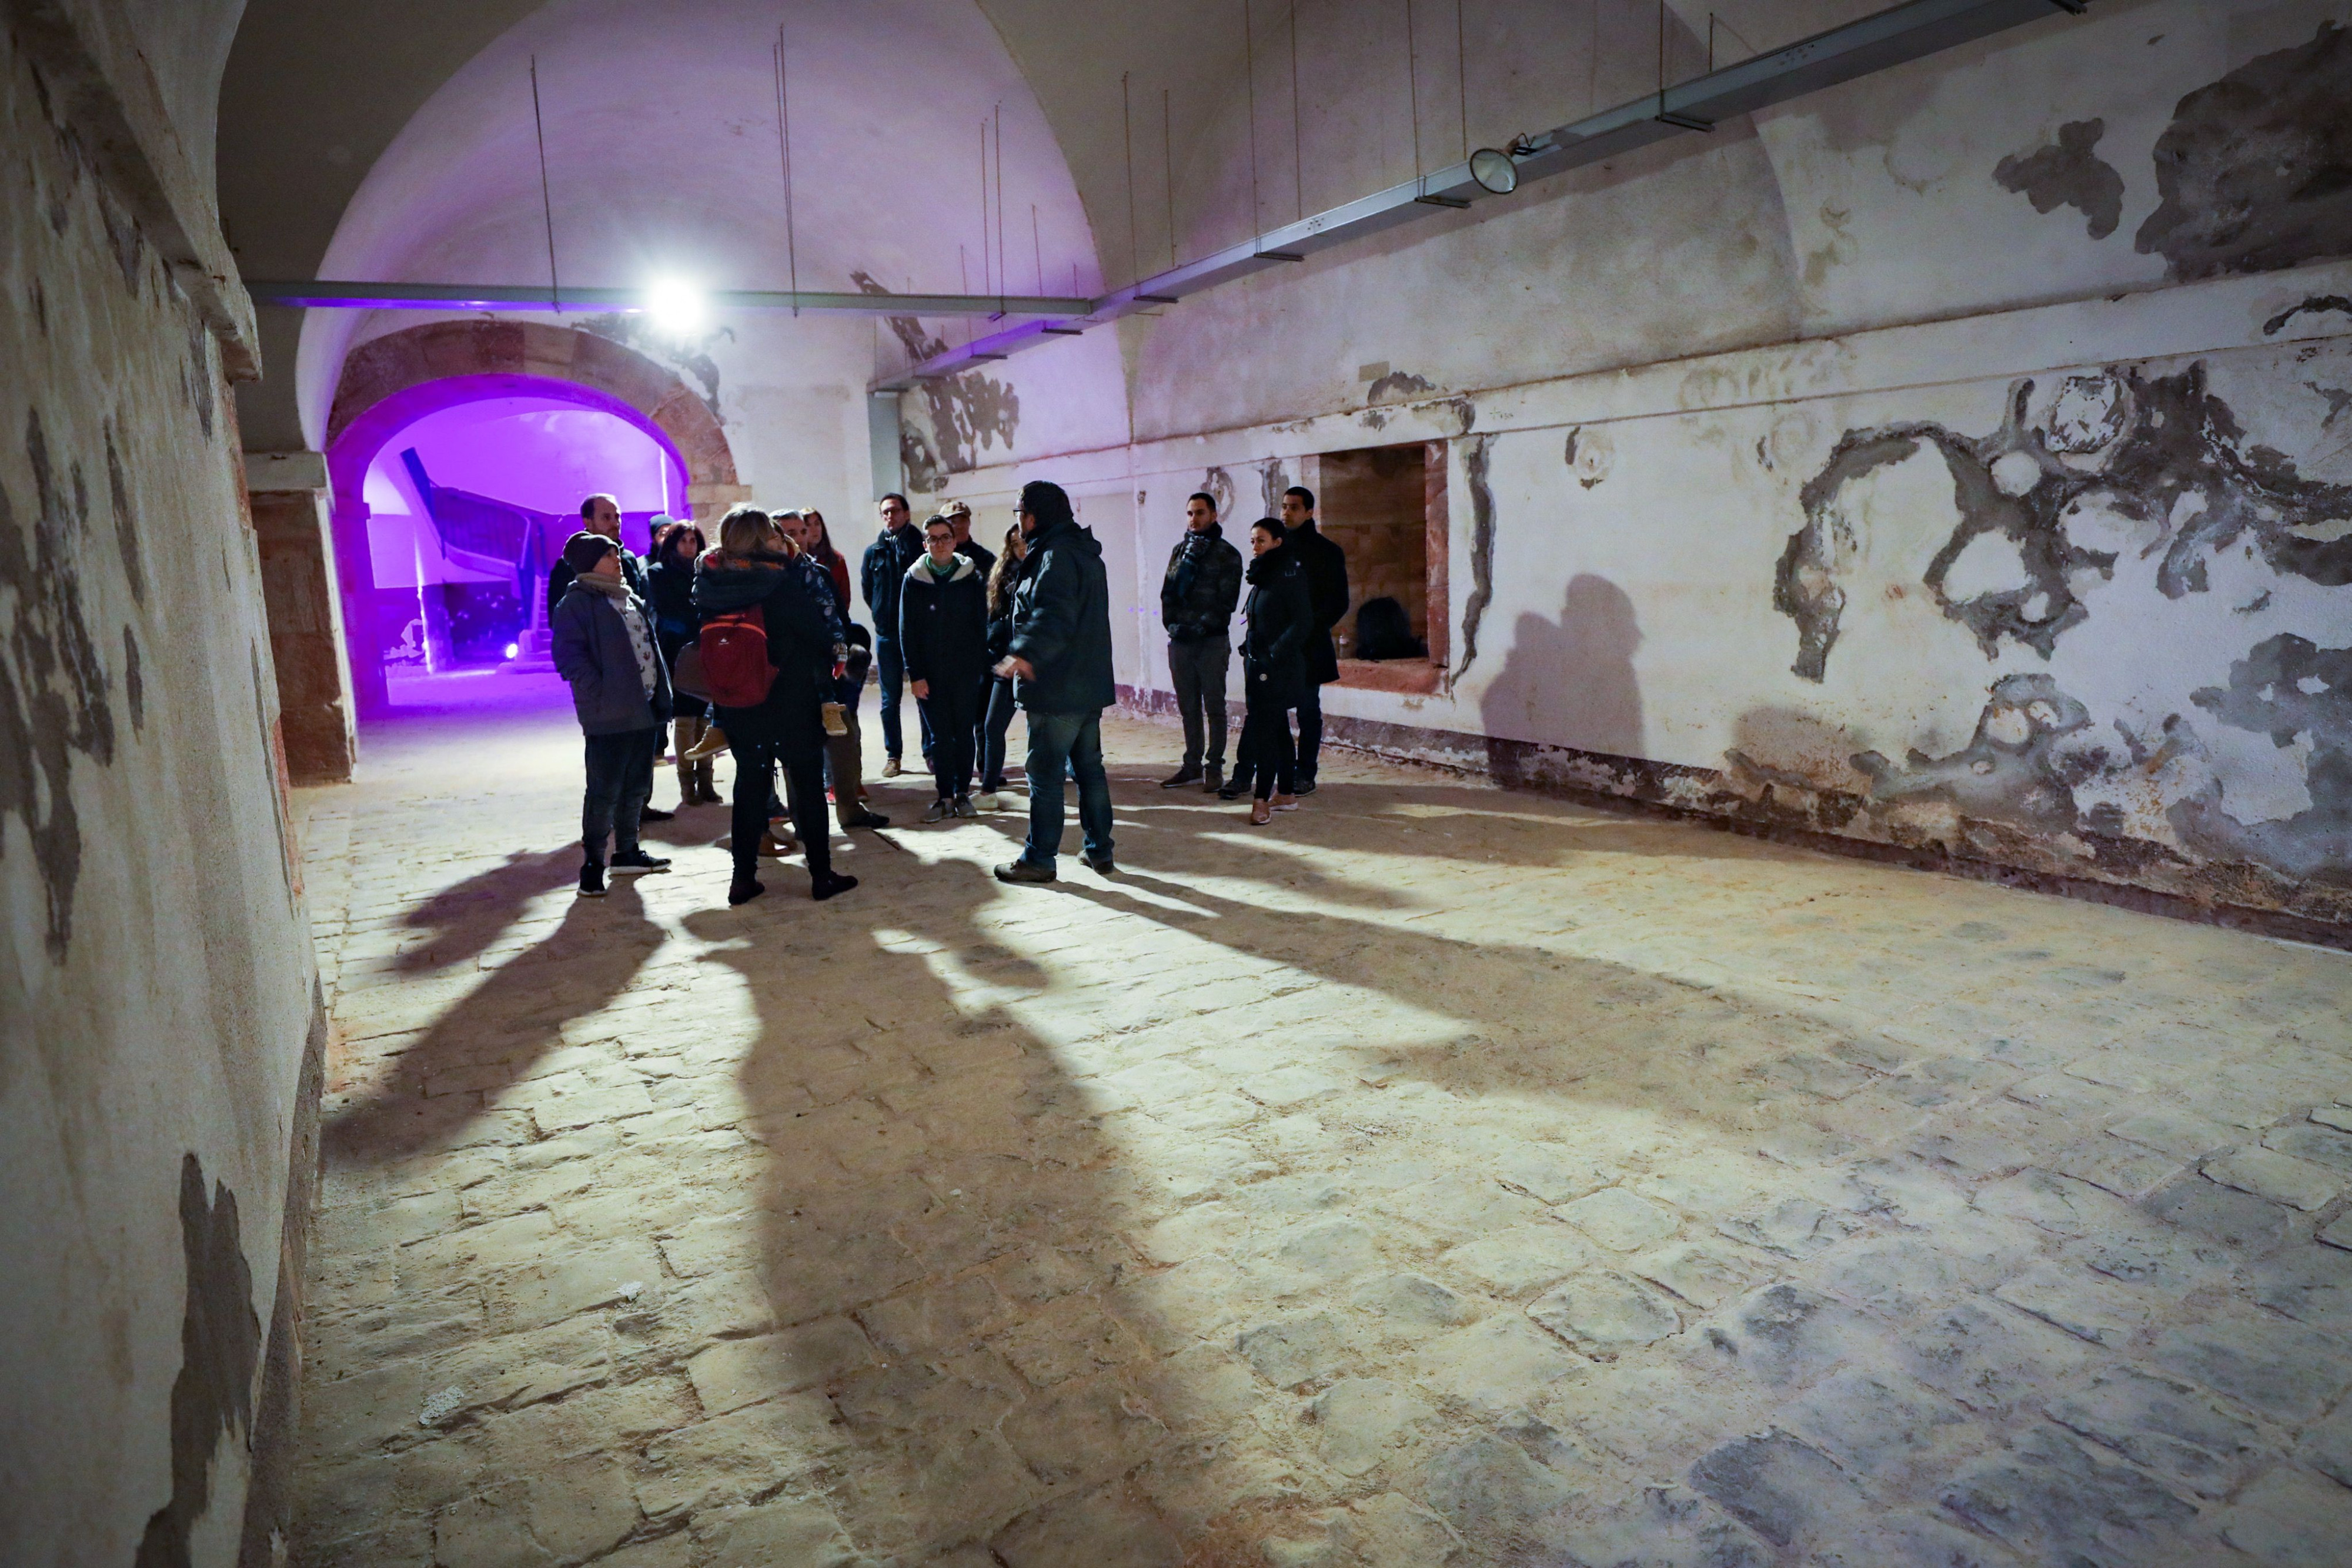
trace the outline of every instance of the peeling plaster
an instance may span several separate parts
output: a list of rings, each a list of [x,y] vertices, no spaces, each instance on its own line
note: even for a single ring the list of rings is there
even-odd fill
[[[2060,126],[2057,140],[2025,156],[2007,156],[1995,167],[1994,179],[2003,189],[2027,196],[2036,212],[2046,214],[2063,206],[2074,206],[2085,215],[2089,237],[2097,241],[2113,234],[2119,225],[2126,186],[2122,174],[2095,153],[2105,129],[2104,120],[2095,118]]]
[[[1221,520],[1231,518],[1236,496],[1234,484],[1229,473],[1222,466],[1210,466],[1205,472],[1200,486],[1201,490],[1212,497]]]
[[[1464,604],[1461,657],[1450,678],[1457,684],[1477,658],[1479,630],[1493,596],[1493,557],[1496,513],[1488,474],[1492,434],[1467,439],[1462,452],[1462,468],[1472,503],[1472,524],[1469,544],[1472,586]]]
[[[1391,371],[1370,383],[1366,395],[1368,402],[1373,404],[1406,402],[1436,391],[1434,383],[1417,374],[1401,371]]]
[[[52,958],[62,960],[70,943],[74,896],[80,872],[83,841],[71,787],[72,758],[80,754],[108,767],[113,760],[116,735],[109,683],[84,607],[77,545],[87,534],[88,493],[74,467],[70,497],[52,465],[38,413],[28,415],[24,444],[37,489],[29,553],[5,486],[0,486],[0,587],[13,601],[0,674],[0,812],[19,816],[26,830],[46,902],[46,941]]]
[[[910,491],[934,495],[946,487],[948,476],[975,468],[987,447],[1000,444],[1010,455],[1022,413],[1017,391],[1003,382],[973,370],[950,377],[924,382],[919,388],[929,417],[929,439],[910,427],[903,432],[901,455]],[[948,350],[947,340],[926,334],[918,317],[894,316],[884,319],[912,361],[919,363]],[[850,275],[863,294],[886,296],[893,292],[868,273],[857,269]]]
[[[715,420],[726,423],[719,399],[720,371],[709,350],[720,340],[735,341],[733,329],[723,327],[688,340],[665,336],[646,317],[629,313],[613,313],[585,317],[579,322],[580,329],[628,349],[665,367],[692,377],[701,386],[698,395]]]
[[[2183,279],[2284,268],[2307,261],[2352,254],[2352,31],[2325,21],[2309,43],[2260,57],[2180,99],[2153,153],[2161,204],[2140,228],[2135,243],[2139,253],[2164,255],[2171,277]]]
[[[1607,479],[1613,467],[1615,455],[1614,443],[1606,431],[1587,431],[1580,426],[1570,430],[1566,437],[1564,455],[1566,464],[1581,487],[1588,491],[1594,489]]]
[[[2303,769],[2311,806],[2292,817],[2256,823],[2243,823],[2223,810],[2221,797],[2190,800],[2177,809],[2184,824],[2203,838],[2297,876],[2352,883],[2352,648],[2326,649],[2295,634],[2282,634],[2262,642],[2231,665],[2228,688],[2205,687],[2192,694],[2191,701],[2224,726],[2264,735],[2282,749],[2306,744],[2310,753]]]
[[[2111,575],[2119,553],[2087,541],[2123,545],[2150,533],[2141,555],[2164,551],[2156,581],[2168,599],[2207,591],[2207,559],[2248,538],[2273,568],[2331,588],[2352,583],[2352,538],[2333,537],[2327,525],[2352,511],[2352,487],[2303,478],[2293,461],[2270,447],[2246,444],[2235,413],[2210,390],[2202,360],[2174,376],[2152,376],[2134,366],[2065,378],[2045,396],[2031,378],[2012,382],[2002,427],[1986,437],[1967,437],[1931,422],[1849,430],[1801,493],[1807,525],[1790,538],[1775,576],[1774,607],[1799,624],[1798,675],[1821,682],[1846,601],[1840,582],[1859,546],[1841,497],[1845,486],[1933,445],[1949,471],[1960,520],[1922,577],[1947,616],[1968,626],[1989,659],[2012,640],[2049,658],[2059,637],[2089,615],[2076,590]]]
[[[2352,297],[2339,296],[2314,296],[2266,320],[2262,328],[2265,336],[2276,336],[2297,317],[2307,314],[2342,313],[2352,316]]]
[[[253,1386],[260,1358],[260,1325],[253,1306],[251,1270],[242,1251],[237,1200],[226,1185],[215,1182],[208,1205],[201,1163],[193,1152],[183,1160],[179,1200],[187,1283],[181,1342],[183,1361],[170,1399],[172,1491],[169,1502],[151,1516],[135,1559],[135,1568],[188,1568],[192,1526],[210,1507],[214,1463],[222,1436],[251,1431]]]

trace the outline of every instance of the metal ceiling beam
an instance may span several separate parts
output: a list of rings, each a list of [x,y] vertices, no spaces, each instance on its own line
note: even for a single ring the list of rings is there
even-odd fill
[[[256,304],[322,308],[594,312],[642,312],[649,308],[646,288],[567,287],[553,294],[544,286],[461,285],[316,281],[312,282],[250,282],[245,286]],[[793,310],[889,316],[998,318],[1018,316],[1064,317],[1086,314],[1095,303],[1085,297],[930,295],[890,295],[810,291],[727,290],[700,297],[709,310]]]
[[[1524,137],[1508,149],[1520,184],[1617,157],[1667,138],[1710,132],[1719,122],[2057,14],[2082,14],[2089,0],[1909,0],[1866,17],[1539,134]],[[873,392],[898,392],[1199,293],[1238,277],[1303,260],[1307,256],[1437,213],[1462,209],[1495,194],[1474,181],[1466,161],[1257,235],[1252,239],[1144,279],[1091,302],[1085,311],[1023,322],[942,353],[872,384]],[[910,298],[891,296],[889,315],[922,315]]]

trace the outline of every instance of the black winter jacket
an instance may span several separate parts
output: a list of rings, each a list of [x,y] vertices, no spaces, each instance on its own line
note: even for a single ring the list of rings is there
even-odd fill
[[[910,524],[878,536],[864,553],[861,564],[861,591],[877,638],[895,640],[899,632],[899,590],[907,570],[924,554],[922,535]]]
[[[1304,572],[1312,604],[1315,623],[1306,649],[1308,677],[1317,685],[1337,681],[1339,674],[1331,631],[1347,613],[1350,596],[1346,558],[1341,547],[1322,533],[1312,517],[1286,534],[1285,546],[1293,553]]]
[[[1205,533],[1188,530],[1172,551],[1160,591],[1163,624],[1172,642],[1190,643],[1229,636],[1231,619],[1239,601],[1243,578],[1243,560],[1240,551],[1223,538],[1220,528],[1214,524]]]
[[[1308,580],[1303,567],[1286,544],[1253,559],[1245,573],[1252,586],[1246,611],[1247,624],[1243,645],[1246,706],[1256,711],[1284,710],[1298,706],[1308,685],[1307,648],[1317,629]]]
[[[692,601],[692,588],[697,562],[690,560],[682,563],[671,557],[654,561],[647,569],[647,601],[664,634],[681,639],[692,636],[697,625]]]
[[[1116,702],[1107,575],[1100,545],[1090,531],[1072,521],[1049,528],[1030,539],[1013,603],[1013,628],[1006,651],[1032,664],[1036,676],[1014,682],[1014,698],[1024,710],[1049,713],[1094,713]]]
[[[754,742],[821,739],[819,704],[832,695],[830,676],[834,650],[830,593],[820,601],[804,578],[782,559],[741,564],[713,549],[700,559],[693,591],[694,606],[701,619],[757,605],[761,606],[770,663],[778,672],[765,701],[754,708],[713,708],[730,737]]]
[[[909,568],[901,584],[899,643],[907,679],[946,684],[959,682],[976,690],[989,667],[985,579],[970,558],[957,556],[955,571],[944,580],[933,576],[926,559]]]

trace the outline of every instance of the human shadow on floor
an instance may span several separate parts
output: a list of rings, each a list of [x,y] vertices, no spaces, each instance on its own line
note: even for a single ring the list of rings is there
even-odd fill
[[[384,1164],[449,1145],[561,1044],[564,1022],[594,1015],[625,991],[668,935],[647,915],[634,878],[615,878],[607,899],[574,901],[547,936],[494,970],[479,987],[447,1009],[384,1066],[370,1090],[325,1120],[321,1137],[330,1160],[349,1164]]]
[[[757,1403],[674,1440],[685,1450],[765,1433],[767,1459],[704,1500],[706,1508],[785,1488],[820,1497],[863,1553],[925,1563],[963,1546],[983,1547],[1017,1564],[1241,1561],[1248,1537],[1203,1501],[1230,1432],[1207,1446],[1187,1439],[1185,1375],[1161,1360],[1182,1336],[1173,1325],[1151,1329],[1123,1294],[1152,1267],[1125,1240],[1138,1209],[1129,1170],[1052,1044],[1023,1026],[1012,1005],[1053,983],[1045,949],[1086,941],[1082,931],[1039,932],[1015,942],[996,934],[992,915],[1003,894],[983,863],[907,856],[885,888],[870,883],[818,909],[774,900],[688,916],[687,927],[739,975],[759,1022],[734,1077],[751,1134],[766,1145],[756,1207],[735,1221],[743,1232],[730,1269],[757,1269],[762,1306],[755,1359],[735,1363]]]
[[[404,927],[433,934],[425,944],[402,950],[395,966],[404,972],[429,972],[456,967],[477,957],[516,921],[532,900],[576,880],[581,856],[576,844],[554,850],[511,852],[506,861],[436,892],[402,917]]]

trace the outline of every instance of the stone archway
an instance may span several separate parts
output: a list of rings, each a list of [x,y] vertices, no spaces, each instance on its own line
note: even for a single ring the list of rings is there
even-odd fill
[[[326,447],[331,453],[348,429],[377,405],[425,382],[473,376],[518,376],[575,384],[615,400],[640,413],[667,438],[688,468],[689,508],[696,517],[707,519],[751,496],[740,483],[723,426],[708,403],[667,367],[622,344],[584,330],[530,322],[448,319],[407,329],[368,341],[351,352],[341,371],[329,421]]]
[[[626,346],[586,331],[537,323],[491,320],[445,320],[410,328],[371,340],[350,353],[339,381],[325,441],[336,570],[355,709],[362,716],[382,712],[388,698],[371,604],[374,575],[363,486],[366,467],[389,434],[433,408],[510,391],[571,389],[583,406],[601,407],[639,423],[667,444],[686,472],[688,515],[707,521],[751,496],[740,478],[722,423],[709,403],[668,369]]]

